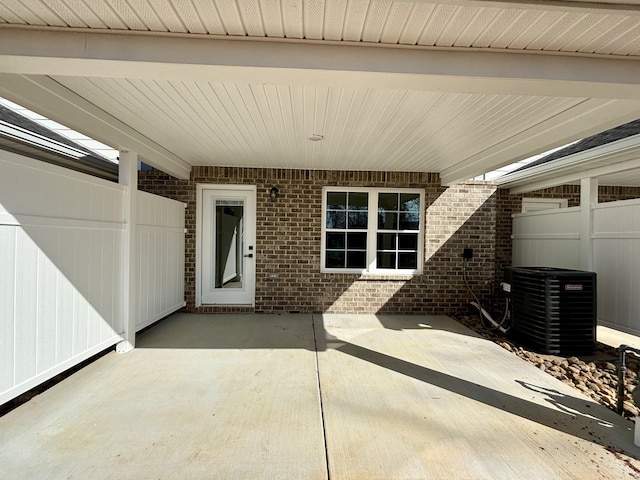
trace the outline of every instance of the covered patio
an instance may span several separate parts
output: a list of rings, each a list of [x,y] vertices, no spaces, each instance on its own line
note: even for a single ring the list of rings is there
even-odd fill
[[[415,0],[135,1],[81,0],[70,2],[3,0],[0,4],[0,96],[119,150],[118,184],[0,151],[0,405],[112,346],[126,355],[108,354],[0,419],[0,475],[9,478],[581,478],[622,478],[637,474],[636,461],[619,452],[635,452],[631,424],[444,316],[467,310],[468,292],[462,280],[462,251],[473,250],[469,279],[484,301],[496,276],[496,187],[470,178],[640,117],[640,10],[631,2]],[[180,309],[187,309],[144,331],[158,320]],[[241,295],[229,298],[241,279]],[[139,173],[139,162],[156,170]]]
[[[294,479],[519,478],[629,478],[637,474],[638,461],[618,452],[634,452],[632,424],[445,316],[280,314],[276,315],[175,314],[139,335],[136,349],[126,355],[108,354],[0,419],[0,458],[4,478],[290,478]]]

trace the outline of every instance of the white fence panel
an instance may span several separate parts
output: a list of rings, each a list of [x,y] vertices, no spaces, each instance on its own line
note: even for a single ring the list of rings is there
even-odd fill
[[[119,185],[7,152],[0,152],[0,403],[7,401],[119,341],[123,330],[122,313],[122,275],[125,189]]]
[[[603,323],[634,334],[640,334],[640,295],[638,289],[640,282],[640,199],[598,204],[593,210],[593,253],[594,269],[598,276],[598,318]]]
[[[513,216],[512,265],[517,266],[542,266],[564,268],[579,268],[580,262],[579,248],[580,244],[580,207],[550,210],[518,214]]]
[[[138,283],[139,287],[138,308],[139,313],[136,320],[136,331],[147,326],[184,306],[185,262],[185,204],[144,192],[138,192],[137,231]]]

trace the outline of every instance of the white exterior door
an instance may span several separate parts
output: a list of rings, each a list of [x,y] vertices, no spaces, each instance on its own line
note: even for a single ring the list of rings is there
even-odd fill
[[[256,196],[256,187],[238,186],[213,186],[201,189],[201,236],[201,304],[232,305],[254,305],[255,297],[255,254]]]

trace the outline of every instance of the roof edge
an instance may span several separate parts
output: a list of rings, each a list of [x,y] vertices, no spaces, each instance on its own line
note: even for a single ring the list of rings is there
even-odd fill
[[[578,164],[587,167],[594,161],[606,158],[612,158],[619,157],[635,152],[640,153],[640,134],[636,134],[628,137],[585,150],[538,165],[513,172],[496,179],[499,188],[507,188],[522,187],[547,178],[551,176],[557,177],[570,168]],[[558,185],[563,183],[564,178],[558,178]],[[585,172],[589,170],[585,168]]]

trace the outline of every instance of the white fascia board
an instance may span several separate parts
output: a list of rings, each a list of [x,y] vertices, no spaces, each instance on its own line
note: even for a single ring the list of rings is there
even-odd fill
[[[181,179],[189,179],[191,166],[162,146],[156,143],[75,93],[46,76],[34,77],[0,73],[0,96],[43,114],[50,118],[100,141],[116,148],[135,152],[148,164]]]
[[[640,169],[640,159],[634,159],[613,165],[609,165],[585,170],[555,177],[548,178],[545,180],[524,184],[519,187],[509,188],[510,194],[521,194],[562,185],[575,184],[580,183],[581,180],[587,178],[596,178],[607,175],[632,170]]]
[[[574,154],[504,176],[497,181],[499,188],[509,188],[510,192],[516,194],[529,192],[545,188],[577,182],[584,178],[596,178],[601,176],[640,168],[640,134],[639,134]],[[605,160],[611,161],[608,165],[594,166],[594,162]]]
[[[523,181],[527,181],[544,174],[552,174],[562,169],[580,164],[586,166],[588,162],[605,158],[623,153],[636,153],[640,148],[640,134],[637,134],[585,150],[574,153],[548,162],[515,172],[506,175],[497,180],[498,186],[514,186]]]
[[[249,39],[225,39],[195,36],[108,32],[88,32],[0,27],[0,72],[37,75],[155,79],[184,79],[222,82],[267,83],[346,87],[359,87],[473,93],[554,96],[580,98],[619,98],[640,100],[640,61],[633,59],[588,58],[564,55],[476,51],[462,49],[452,50],[416,47],[408,48],[389,48],[360,44],[328,44]]]

